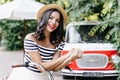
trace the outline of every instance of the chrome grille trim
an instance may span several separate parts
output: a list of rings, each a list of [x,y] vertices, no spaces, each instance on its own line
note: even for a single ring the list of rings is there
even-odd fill
[[[95,53],[93,54],[89,53],[91,54],[83,54],[83,57],[79,59],[76,59],[77,66],[80,68],[105,68],[107,65],[108,61],[108,57],[106,55],[97,53],[96,55]]]

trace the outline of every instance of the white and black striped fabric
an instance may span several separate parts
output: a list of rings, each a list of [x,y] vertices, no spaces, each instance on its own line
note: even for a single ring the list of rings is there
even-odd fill
[[[32,62],[30,57],[28,53],[30,51],[38,51],[43,61],[48,61],[52,60],[53,56],[57,50],[62,50],[64,45],[62,44],[59,45],[54,49],[43,47],[39,45],[34,41],[33,40],[25,39],[24,42],[24,47],[25,51],[24,62]],[[28,69],[29,69],[36,72],[41,72],[34,66],[29,66]]]

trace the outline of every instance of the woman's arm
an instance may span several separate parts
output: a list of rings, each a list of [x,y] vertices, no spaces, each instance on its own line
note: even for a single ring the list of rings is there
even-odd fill
[[[54,60],[60,57],[61,55],[61,51],[57,51],[53,57],[52,61],[53,60]]]
[[[45,68],[45,69],[49,71],[54,70],[58,70],[64,67],[70,62],[73,60],[78,59],[76,58],[81,58],[81,54],[83,53],[81,53],[77,50],[75,49],[70,50],[67,54],[66,54],[60,57],[48,62],[42,62],[42,60],[38,53],[34,53],[33,55],[33,52],[29,52],[30,58],[31,56],[32,61],[43,65]],[[41,70],[39,67],[38,69],[41,71]]]
[[[72,52],[73,54],[71,56],[64,61],[63,62],[63,63],[58,66],[54,69],[54,71],[58,71],[65,67],[66,65],[67,67],[67,63],[68,64],[72,61],[79,58],[82,58],[82,55],[83,51],[79,51],[79,48],[78,50],[76,49],[71,50],[74,52]]]
[[[51,61],[45,62],[43,62],[41,57],[38,52],[33,51],[35,52],[29,51],[31,52],[28,52],[30,56],[32,61],[43,65],[45,68],[45,69],[50,71],[51,70],[52,70],[59,65],[64,61],[70,56],[70,52],[67,54],[58,58]],[[40,69],[39,67],[38,69]]]

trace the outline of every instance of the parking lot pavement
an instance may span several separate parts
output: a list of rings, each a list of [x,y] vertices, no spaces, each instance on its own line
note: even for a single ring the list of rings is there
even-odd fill
[[[21,64],[23,61],[23,57],[22,59],[23,55],[23,51],[22,50],[18,51],[7,51],[3,49],[0,48],[0,77],[4,76],[5,75],[10,73],[12,69],[12,65],[15,64]]]
[[[10,73],[12,70],[12,65],[15,64],[22,64],[23,62],[23,51],[22,50],[16,51],[7,51],[0,47],[0,78],[4,76],[5,75],[10,74]],[[62,77],[59,72],[55,72],[53,75],[55,80],[63,80]]]

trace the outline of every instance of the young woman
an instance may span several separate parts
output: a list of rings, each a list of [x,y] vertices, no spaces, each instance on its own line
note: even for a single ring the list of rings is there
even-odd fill
[[[55,4],[48,4],[50,5],[46,5],[39,9],[37,16],[38,24],[37,29],[35,32],[27,34],[24,40],[24,45],[25,53],[24,62],[27,63],[36,63],[42,65],[42,67],[41,67],[37,65],[30,65],[26,68],[20,67],[22,68],[16,68],[13,72],[8,79],[8,80],[44,80],[45,79],[46,80],[47,76],[44,75],[45,76],[44,79],[41,78],[44,76],[41,74],[45,72],[43,71],[58,71],[65,67],[68,63],[75,59],[83,57],[82,56],[82,51],[79,49],[72,49],[66,54],[62,56],[61,55],[61,51],[63,48],[65,44],[64,45],[63,31],[63,27],[67,20],[67,14],[64,9],[59,6]],[[13,75],[16,77],[18,78],[14,78]]]

